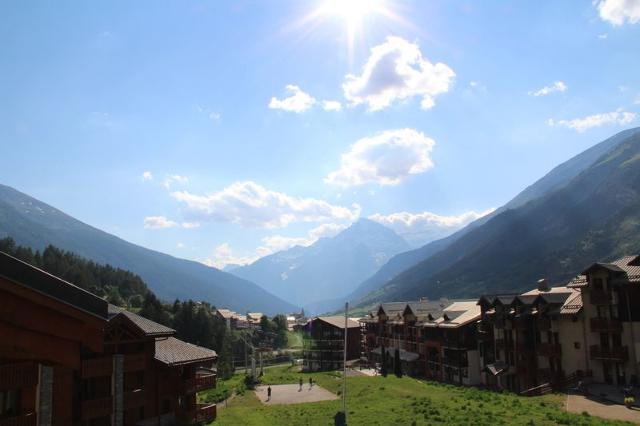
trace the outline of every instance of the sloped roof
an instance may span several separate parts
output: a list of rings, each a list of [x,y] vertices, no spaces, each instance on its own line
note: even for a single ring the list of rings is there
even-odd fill
[[[216,352],[212,350],[185,342],[173,337],[155,341],[155,359],[167,365],[171,366],[194,363],[198,362],[213,361],[217,356]]]
[[[227,309],[217,309],[217,313],[225,319],[230,319],[237,315],[235,312]]]
[[[335,327],[343,329],[345,328],[345,320],[344,316],[325,316],[321,317],[317,317],[313,320],[319,320],[329,324]],[[360,327],[359,322],[349,317],[347,321],[347,325],[348,329]]]
[[[475,300],[468,300],[466,301],[458,301],[454,302],[448,306],[442,311],[442,315],[433,322],[424,323],[425,327],[457,328],[475,321],[479,320],[481,315],[481,308]]]
[[[594,268],[603,268],[618,273],[625,273],[629,282],[640,282],[640,255],[631,255],[629,256],[624,256],[609,263],[597,262],[591,265],[583,271],[579,277],[582,276],[584,280],[582,286],[586,285],[586,274]],[[573,284],[573,279],[571,283],[567,286],[574,287],[580,286]]]
[[[69,305],[79,310],[104,320],[108,318],[107,306],[107,302],[99,297],[64,280],[45,271],[7,254],[0,251],[0,276],[19,285],[29,288],[67,305]]]
[[[381,307],[383,311],[384,311],[386,315],[390,317],[398,313],[402,314],[408,302],[387,302],[381,304],[376,312],[377,313]]]
[[[108,306],[109,322],[118,315],[122,315],[131,321],[136,326],[147,336],[155,336],[153,337],[167,336],[175,334],[175,330],[135,314],[117,306],[109,304]]]
[[[579,313],[583,306],[582,293],[576,290],[570,297],[566,299],[566,300],[560,309],[560,315],[573,315]]]

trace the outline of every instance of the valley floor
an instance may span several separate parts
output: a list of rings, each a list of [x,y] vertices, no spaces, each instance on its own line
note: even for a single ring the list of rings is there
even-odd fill
[[[348,377],[347,398],[348,426],[427,425],[626,425],[631,423],[601,419],[584,413],[578,414],[565,412],[566,396],[557,394],[538,397],[521,397],[511,394],[504,394],[419,380],[410,378],[356,376]],[[333,417],[340,407],[340,400],[327,401],[289,405],[265,406],[252,391],[247,390],[229,401],[227,408],[218,410],[218,417],[213,425],[280,426],[324,425],[329,426],[334,424]],[[340,396],[342,374],[334,372],[302,374],[305,390],[310,376],[318,385]],[[297,384],[301,375],[291,367],[280,367],[265,370],[263,384]]]

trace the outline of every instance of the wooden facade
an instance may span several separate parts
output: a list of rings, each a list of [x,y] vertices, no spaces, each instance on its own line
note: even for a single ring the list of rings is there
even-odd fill
[[[305,327],[305,337],[303,341],[303,367],[307,371],[335,370],[343,368],[344,346],[345,318],[340,316],[318,317],[309,321]],[[347,361],[357,360],[360,356],[360,344],[361,339],[359,322],[349,319],[347,323]]]
[[[70,425],[93,426],[196,424],[215,419],[215,405],[205,406],[196,403],[197,391],[215,387],[215,375],[212,369],[216,356],[215,352],[182,342],[172,337],[174,330],[108,304],[103,300],[71,284],[0,252],[0,426]],[[169,347],[164,343],[170,339],[173,344]]]

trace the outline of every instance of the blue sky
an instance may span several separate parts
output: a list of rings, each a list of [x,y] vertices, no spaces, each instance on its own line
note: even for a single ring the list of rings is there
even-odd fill
[[[518,2],[382,1],[373,3],[320,1],[208,2],[196,1],[0,2],[0,144],[0,181],[55,206],[77,218],[133,242],[174,255],[221,266],[228,262],[244,262],[294,244],[309,244],[318,237],[331,235],[359,217],[371,217],[389,226],[415,244],[441,236],[505,202],[556,165],[622,129],[640,125],[640,2],[636,0]]]

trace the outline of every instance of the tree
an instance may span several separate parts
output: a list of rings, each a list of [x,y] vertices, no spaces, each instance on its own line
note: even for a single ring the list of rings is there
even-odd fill
[[[387,351],[384,345],[382,345],[381,348],[381,374],[383,377],[387,377]]]
[[[395,350],[394,363],[394,374],[399,378],[403,377],[402,376],[402,368],[400,355],[400,351],[397,347]]]
[[[272,325],[267,316],[265,315],[263,315],[260,320],[260,328],[262,331],[266,333],[271,331],[272,329]]]

